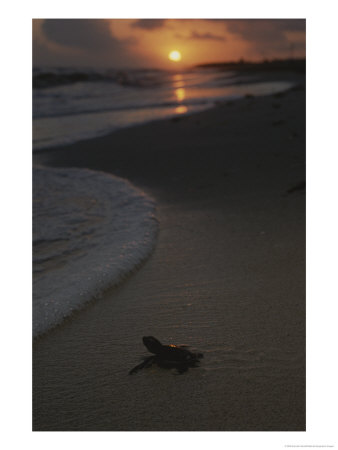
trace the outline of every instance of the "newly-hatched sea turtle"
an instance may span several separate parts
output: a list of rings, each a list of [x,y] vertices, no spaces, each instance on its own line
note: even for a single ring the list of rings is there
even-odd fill
[[[155,338],[151,336],[143,336],[143,342],[146,347],[153,355],[145,358],[143,362],[132,369],[129,373],[130,375],[135,373],[142,368],[150,367],[154,363],[163,368],[176,368],[180,374],[187,371],[189,367],[197,367],[200,358],[204,358],[202,353],[192,353],[182,346],[170,345],[163,345]]]

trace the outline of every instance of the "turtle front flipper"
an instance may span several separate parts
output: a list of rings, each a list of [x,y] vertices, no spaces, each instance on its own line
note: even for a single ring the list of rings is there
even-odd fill
[[[149,357],[145,359],[142,363],[136,366],[132,369],[130,370],[129,375],[131,375],[135,373],[143,368],[150,367],[152,364],[154,360],[155,356],[149,356]]]

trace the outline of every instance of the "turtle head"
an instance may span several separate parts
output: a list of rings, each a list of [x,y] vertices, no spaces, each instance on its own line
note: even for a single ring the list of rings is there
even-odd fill
[[[145,346],[149,351],[150,352],[156,354],[160,352],[162,347],[162,344],[155,338],[151,336],[144,336],[143,338],[143,342]]]

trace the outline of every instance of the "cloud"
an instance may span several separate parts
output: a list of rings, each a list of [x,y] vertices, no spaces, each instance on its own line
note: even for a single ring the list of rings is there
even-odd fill
[[[131,27],[136,28],[138,28],[148,30],[152,30],[161,28],[165,26],[165,23],[166,19],[139,19],[137,20],[131,24]]]
[[[86,50],[91,50],[102,51],[106,50],[114,45],[120,45],[119,41],[112,36],[109,22],[104,19],[46,19],[42,25],[42,29],[46,37],[50,40],[60,45],[63,45],[67,47],[74,47]]]
[[[305,53],[305,19],[237,19],[235,20],[223,20],[226,30],[234,36],[232,37],[237,37],[245,43],[249,51],[248,58],[257,57],[261,57],[268,58],[277,56],[281,58],[290,57],[293,48],[296,50],[296,55],[303,57]]]
[[[264,44],[278,44],[288,43],[287,32],[305,32],[305,20],[301,19],[239,19],[237,20],[224,20],[226,27],[229,32],[237,35],[250,42]]]
[[[124,39],[118,39],[113,35],[111,21],[104,19],[47,19],[42,21],[40,26],[41,34],[35,33],[35,37],[33,40],[33,61],[35,65],[42,65],[46,64],[51,65],[93,65],[108,66],[113,65],[119,67],[131,67],[142,63],[142,59],[133,51],[133,47],[137,43],[137,39],[131,36]]]
[[[221,41],[225,41],[226,39],[224,36],[218,35],[208,32],[204,33],[200,33],[195,31],[191,31],[190,35],[183,35],[180,33],[175,33],[175,37],[182,39],[188,40],[192,39],[201,40],[210,40]]]
[[[208,32],[204,33],[199,33],[195,31],[193,31],[192,33],[191,31],[190,39],[212,40],[220,41],[224,41],[225,39],[225,37]]]

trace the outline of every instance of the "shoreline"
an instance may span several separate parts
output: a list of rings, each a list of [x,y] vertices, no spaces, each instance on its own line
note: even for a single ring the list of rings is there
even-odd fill
[[[181,115],[173,110],[180,105],[175,102],[171,103],[172,113],[167,113],[167,116],[159,117],[155,116],[143,122],[138,123],[137,122],[122,125],[114,130],[108,131],[100,131],[95,137],[95,134],[90,137],[87,132],[87,137],[77,138],[69,136],[61,142],[47,145],[47,147],[38,147],[34,149],[34,153],[41,153],[50,151],[74,144],[102,137],[109,136],[122,129],[128,129],[149,124],[155,124],[160,121],[167,120],[181,120],[181,118],[197,114],[213,108],[218,105],[236,101],[248,97],[273,96],[274,92],[266,93],[257,91],[257,86],[263,86],[270,83],[279,83],[278,87],[269,87],[270,91],[278,90],[274,93],[283,93],[298,86],[304,86],[304,76],[296,72],[289,71],[281,72],[256,72],[248,74],[243,70],[238,72],[238,77],[246,76],[245,82],[240,78],[229,87],[235,89],[231,95],[230,91],[225,98],[215,99],[211,102],[206,98],[201,98],[202,103],[207,106],[200,108],[201,105],[187,102],[188,112]],[[169,102],[165,106],[170,107]],[[237,90],[242,87],[246,89]],[[39,120],[38,116],[35,120]],[[285,86],[287,83],[289,87]]]
[[[189,127],[188,132],[193,132],[196,126],[208,121],[208,128],[213,125],[214,119],[221,115],[237,115],[230,119],[236,121],[236,130],[238,137],[241,134],[238,129],[238,120],[243,110],[247,112],[261,104],[267,104],[270,100],[276,116],[283,116],[283,111],[279,114],[280,101],[290,94],[305,95],[305,83],[298,80],[295,86],[282,92],[270,95],[258,96],[248,95],[242,98],[218,102],[211,108],[198,112],[164,119],[160,119],[115,130],[107,134],[65,144],[34,151],[32,157],[33,165],[44,165],[54,167],[83,167],[110,173],[129,179],[131,177],[130,181],[137,180],[142,180],[141,185],[150,181],[148,170],[145,176],[136,175],[133,167],[128,171],[125,166],[126,162],[121,160],[128,158],[123,154],[123,148],[113,148],[110,155],[109,148],[112,144],[117,147],[121,143],[126,146],[132,157],[138,157],[141,162],[143,156],[129,148],[135,145],[132,138],[128,143],[129,134],[137,132],[140,138],[149,138],[154,126],[158,133],[165,131],[166,137],[170,136],[170,132],[178,132],[177,128]],[[297,132],[293,131],[283,118],[275,120],[272,118],[267,125],[282,129],[287,125],[290,133],[289,140],[298,138]],[[305,97],[304,100],[304,114],[302,126],[305,133]],[[224,138],[227,131],[233,134],[233,130],[224,130],[220,138]],[[147,158],[154,154],[154,142]],[[125,163],[123,167],[118,167],[121,162]],[[233,142],[235,136],[229,136]],[[95,157],[97,150],[99,159]],[[264,114],[270,114],[266,110]],[[180,135],[183,129],[179,129]]]
[[[157,245],[149,259],[127,280],[53,330],[34,342],[33,363],[33,430],[189,431],[305,431],[305,201],[302,183],[305,178],[305,90],[295,89],[274,96],[245,98],[175,120],[170,119],[116,131],[110,135],[34,154],[33,162],[58,167],[82,167],[109,172],[127,179],[157,199],[160,228]],[[181,376],[153,367],[129,378],[127,374],[145,351],[141,341],[142,335],[155,335],[162,343],[189,344],[205,354],[201,366]]]

